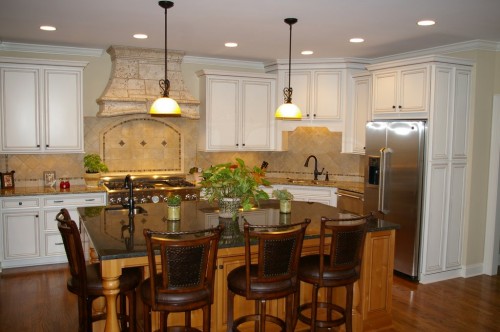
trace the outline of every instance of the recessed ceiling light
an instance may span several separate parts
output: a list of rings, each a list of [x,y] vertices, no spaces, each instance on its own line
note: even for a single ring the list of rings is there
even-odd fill
[[[312,55],[314,52],[310,50],[305,50],[300,53],[303,55]]]
[[[364,42],[364,39],[362,38],[354,37],[356,38],[351,38],[349,41],[352,43],[360,43]]]
[[[225,42],[225,47],[232,48],[237,47],[238,45],[237,43],[233,42],[227,42],[226,44]]]
[[[56,27],[52,26],[47,26],[43,25],[45,26],[40,26],[40,29],[46,31],[55,31],[56,29]]]
[[[417,22],[417,24],[420,26],[431,26],[435,24],[436,22],[432,20],[422,20]]]
[[[144,34],[134,34],[133,37],[137,39],[147,39],[148,37],[148,35]]]

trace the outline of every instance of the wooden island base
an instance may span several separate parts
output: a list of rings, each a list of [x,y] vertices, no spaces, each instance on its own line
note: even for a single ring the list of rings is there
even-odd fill
[[[364,250],[361,278],[355,285],[354,292],[353,331],[375,331],[389,328],[393,324],[391,315],[395,230],[385,230],[367,233]],[[214,305],[212,309],[212,331],[226,332],[227,306],[227,291],[226,278],[228,273],[233,269],[244,264],[244,248],[240,247],[219,249],[218,255]],[[235,296],[235,318],[254,311],[254,301],[248,301],[241,297]],[[284,317],[285,303],[281,298],[280,300],[268,302],[268,310],[271,314]],[[303,246],[303,256],[317,253],[320,239],[306,239]],[[301,284],[301,303],[310,302],[312,291],[311,285]],[[147,257],[137,257],[121,266],[147,266]],[[193,326],[201,327],[201,309],[192,313]],[[168,321],[172,323],[182,324],[184,320],[183,314],[172,314]],[[334,296],[336,302],[343,305],[344,295],[343,289],[338,289]],[[309,326],[299,321],[295,331],[310,331]],[[153,318],[153,327],[159,329],[159,315],[155,314]],[[119,264],[107,265],[105,260],[102,269],[117,269]],[[142,325],[142,310],[138,310],[138,322]],[[324,294],[320,291],[320,299]],[[343,325],[339,330],[344,331]]]

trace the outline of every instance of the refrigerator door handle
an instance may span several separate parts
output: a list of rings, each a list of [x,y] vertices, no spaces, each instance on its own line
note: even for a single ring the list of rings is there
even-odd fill
[[[378,203],[378,210],[386,215],[389,211],[387,204],[386,186],[388,177],[389,176],[388,172],[390,168],[390,155],[393,151],[392,149],[385,147],[380,150],[380,163],[381,167],[380,172],[379,198]]]

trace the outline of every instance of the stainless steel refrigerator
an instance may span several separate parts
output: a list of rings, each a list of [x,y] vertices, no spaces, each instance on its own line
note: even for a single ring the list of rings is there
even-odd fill
[[[396,232],[395,257],[394,269],[413,280],[418,280],[421,233],[422,195],[424,172],[425,141],[426,121],[380,121],[366,123],[366,155],[364,197],[364,212],[378,211],[382,214],[381,218],[400,225],[400,227]]]

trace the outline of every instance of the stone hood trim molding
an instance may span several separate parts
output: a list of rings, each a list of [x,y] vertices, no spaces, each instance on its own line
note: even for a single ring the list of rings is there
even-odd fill
[[[135,114],[144,114],[148,112],[151,105],[162,93],[159,84],[159,80],[164,78],[164,49],[149,49],[121,46],[110,46],[106,52],[111,55],[112,65],[111,74],[106,88],[101,96],[97,101],[99,108],[97,116],[106,117]],[[181,69],[184,53],[177,51],[168,51],[168,78],[171,84],[169,96],[177,101],[182,111],[182,117],[194,119],[199,119],[198,105],[201,103],[193,97],[184,85]]]

